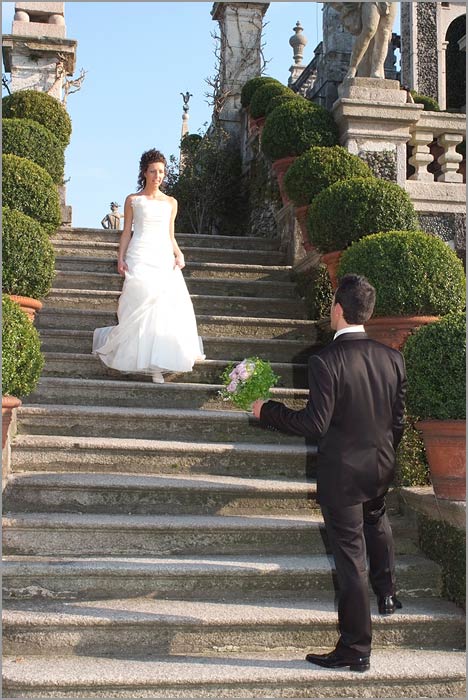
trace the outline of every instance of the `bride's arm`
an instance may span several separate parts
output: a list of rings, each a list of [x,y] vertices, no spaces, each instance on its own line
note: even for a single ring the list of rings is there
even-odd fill
[[[170,235],[174,253],[175,259],[175,265],[181,269],[185,268],[185,263],[184,256],[179,247],[176,241],[175,236],[175,219],[177,214],[178,204],[176,199],[172,197],[172,210],[170,224]]]
[[[125,261],[125,256],[131,237],[131,230],[133,219],[132,195],[128,195],[125,201],[124,210],[124,228],[120,237],[117,268],[120,275],[124,276],[126,271],[129,269]]]

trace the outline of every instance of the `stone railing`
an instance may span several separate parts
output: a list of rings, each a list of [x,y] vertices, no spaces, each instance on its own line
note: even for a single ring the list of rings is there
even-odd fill
[[[422,112],[417,122],[410,131],[410,155],[408,162],[410,167],[407,179],[422,182],[464,183],[464,172],[459,168],[464,159],[462,155],[456,151],[456,147],[466,139],[466,128],[465,115],[440,112]]]

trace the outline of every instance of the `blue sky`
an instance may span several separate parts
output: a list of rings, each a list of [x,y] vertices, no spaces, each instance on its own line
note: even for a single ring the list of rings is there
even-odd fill
[[[190,131],[195,132],[211,119],[211,110],[204,95],[209,88],[204,79],[213,74],[215,66],[213,33],[219,25],[211,19],[212,2],[65,2],[67,38],[78,40],[76,75],[82,67],[87,73],[82,89],[68,98],[68,108],[73,124],[72,139],[66,153],[67,201],[73,206],[73,226],[98,227],[112,199],[122,204],[127,193],[135,191],[139,157],[144,150],[156,146],[167,155],[178,153],[181,129],[182,99],[180,92],[190,91],[193,95],[190,102]],[[272,2],[265,15],[264,54],[269,63],[266,72],[286,83],[293,60],[289,40],[297,20],[301,20],[308,42],[303,61],[308,64],[321,35],[321,2]],[[2,33],[10,33],[15,3],[2,3],[3,14]]]

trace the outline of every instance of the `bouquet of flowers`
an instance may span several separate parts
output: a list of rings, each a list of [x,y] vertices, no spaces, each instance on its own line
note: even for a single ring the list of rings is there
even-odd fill
[[[270,396],[270,389],[278,382],[279,378],[273,371],[269,362],[264,361],[257,357],[248,357],[238,364],[232,363],[227,367],[221,377],[224,387],[219,393],[225,401],[231,400],[239,409],[250,410],[252,404],[258,399],[268,399]]]

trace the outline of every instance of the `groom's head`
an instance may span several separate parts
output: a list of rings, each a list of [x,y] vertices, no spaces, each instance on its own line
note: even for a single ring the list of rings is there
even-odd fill
[[[348,325],[358,325],[363,324],[371,318],[374,309],[376,294],[375,289],[368,281],[365,277],[355,274],[347,274],[341,278],[338,288],[336,290],[331,310],[331,325],[333,330],[337,330]]]

